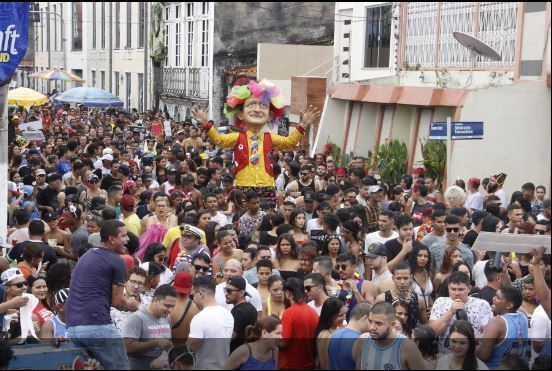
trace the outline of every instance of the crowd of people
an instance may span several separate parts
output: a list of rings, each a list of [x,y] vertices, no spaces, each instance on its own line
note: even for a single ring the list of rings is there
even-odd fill
[[[403,176],[399,185],[382,183],[364,158],[355,157],[348,168],[340,167],[327,151],[311,157],[302,151],[275,151],[272,155],[277,198],[268,198],[235,186],[233,152],[217,148],[192,118],[178,123],[163,113],[48,105],[13,111],[9,118],[17,136],[9,148],[9,232],[0,257],[0,325],[4,326],[0,358],[4,363],[5,345],[18,343],[22,335],[18,311],[29,303],[29,293],[39,300],[31,315],[36,337],[29,336],[26,343],[67,341],[84,348],[104,369],[370,369],[550,369],[550,257],[541,248],[529,253],[501,254],[472,248],[480,232],[550,235],[551,205],[545,187],[527,183],[509,199],[503,189],[507,174],[461,180],[441,193],[433,177],[424,177],[423,168]],[[25,140],[18,124],[42,119],[45,140],[39,143]],[[154,124],[169,121],[172,136],[152,131]]]

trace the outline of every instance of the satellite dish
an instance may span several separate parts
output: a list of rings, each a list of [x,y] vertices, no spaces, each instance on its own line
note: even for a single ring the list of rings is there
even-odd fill
[[[490,47],[476,38],[464,33],[460,32],[453,32],[453,35],[458,42],[470,50],[470,56],[472,60],[473,65],[475,66],[477,54],[486,58],[497,61],[501,61],[502,57],[494,50]]]

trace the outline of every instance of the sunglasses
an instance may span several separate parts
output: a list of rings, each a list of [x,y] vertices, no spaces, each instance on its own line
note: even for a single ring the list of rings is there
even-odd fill
[[[346,270],[349,266],[345,264],[336,264],[336,268],[338,271],[341,270]]]
[[[449,233],[458,233],[460,229],[461,228],[456,227],[454,228],[446,228],[446,232]]]
[[[99,180],[91,180],[90,179],[89,184],[92,184],[99,183]]]
[[[210,268],[209,266],[196,265],[194,264],[193,266],[196,271],[200,271],[207,272],[211,269]]]
[[[544,235],[546,232],[547,231],[541,230],[535,230],[534,232],[535,234]]]
[[[313,287],[317,287],[314,285],[310,286],[304,286],[304,288],[305,292],[310,292]]]
[[[15,284],[10,284],[5,286],[14,286],[18,288],[22,288],[27,286],[27,282],[25,281],[23,282],[22,282]]]
[[[224,288],[224,291],[226,295],[230,295],[233,293],[231,292],[241,291],[243,290],[236,289]]]

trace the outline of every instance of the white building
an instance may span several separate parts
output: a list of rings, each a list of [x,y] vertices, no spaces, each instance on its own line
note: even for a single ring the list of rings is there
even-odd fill
[[[77,2],[69,3],[39,2],[40,12],[50,12],[50,14],[40,13],[40,23],[35,23],[35,72],[53,68],[62,68],[84,78],[86,85],[108,90],[125,102],[125,107],[136,108],[140,111],[151,107],[149,103],[151,98],[147,93],[151,74],[151,64],[147,55],[147,27],[149,8],[149,2]],[[56,87],[61,91],[71,86],[58,82],[36,81],[26,82],[38,90],[45,93]]]
[[[504,188],[510,194],[527,181],[550,186],[551,146],[550,105],[550,3],[419,2],[360,2],[356,3],[336,3],[334,55],[340,62],[335,65],[333,77],[328,83],[330,87],[314,149],[320,151],[329,138],[348,152],[364,156],[387,138],[399,139],[409,147],[408,168],[416,167],[421,157],[419,140],[428,136],[430,122],[443,121],[449,116],[455,121],[484,121],[484,140],[453,141],[451,174],[453,178],[485,177],[503,172],[509,175]],[[472,35],[496,50],[502,57],[501,61],[478,58],[473,68],[468,50],[456,41],[452,34],[455,30]]]

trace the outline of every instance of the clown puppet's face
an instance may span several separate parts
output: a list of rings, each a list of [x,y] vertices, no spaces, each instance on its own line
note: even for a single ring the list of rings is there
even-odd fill
[[[255,127],[259,129],[272,120],[273,116],[273,112],[270,111],[270,103],[261,103],[260,97],[251,96],[244,101],[242,110],[237,113],[237,117],[244,122],[247,126],[251,126]]]

